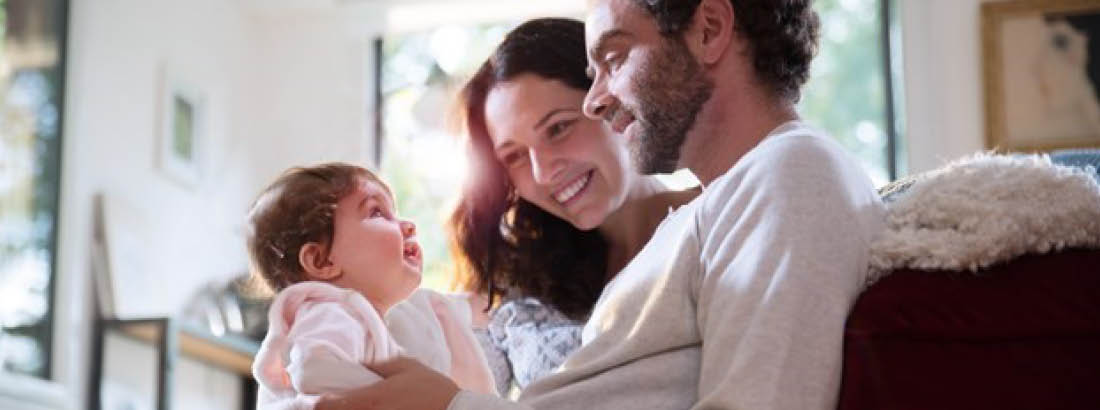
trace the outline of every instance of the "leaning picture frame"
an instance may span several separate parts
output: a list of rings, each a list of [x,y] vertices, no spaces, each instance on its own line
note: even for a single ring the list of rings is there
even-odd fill
[[[164,74],[161,90],[160,117],[160,127],[157,146],[157,167],[170,178],[192,189],[201,181],[203,173],[203,156],[206,146],[206,127],[207,105],[205,94],[198,87],[171,72]]]
[[[984,3],[981,7],[982,59],[983,64],[986,137],[987,148],[1005,151],[1038,152],[1062,149],[1100,146],[1100,63],[1100,0],[1012,0]]]

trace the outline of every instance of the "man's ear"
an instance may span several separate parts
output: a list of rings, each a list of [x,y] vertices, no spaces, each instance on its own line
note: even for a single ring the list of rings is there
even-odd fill
[[[330,261],[327,246],[316,242],[309,242],[302,246],[298,255],[299,263],[302,267],[308,278],[312,280],[329,281],[337,278],[341,275],[342,271],[339,266]]]
[[[727,52],[733,42],[735,30],[735,14],[732,4],[729,0],[702,0],[695,13],[691,29],[699,46],[701,64],[709,65],[717,63]]]

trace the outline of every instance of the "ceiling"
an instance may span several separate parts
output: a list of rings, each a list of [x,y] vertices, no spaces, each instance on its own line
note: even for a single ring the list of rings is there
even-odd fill
[[[581,17],[584,9],[585,0],[234,0],[252,14],[265,17],[292,18],[309,16],[339,20],[364,25],[384,24],[384,31],[402,31],[462,22],[516,20],[544,16],[564,16]]]

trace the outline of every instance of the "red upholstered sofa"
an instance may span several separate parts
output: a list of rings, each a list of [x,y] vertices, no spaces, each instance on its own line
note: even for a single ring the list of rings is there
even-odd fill
[[[976,273],[899,270],[879,280],[859,297],[846,325],[842,384],[838,407],[845,410],[866,409],[1100,409],[1100,250],[1072,250],[1046,255],[1027,255]]]

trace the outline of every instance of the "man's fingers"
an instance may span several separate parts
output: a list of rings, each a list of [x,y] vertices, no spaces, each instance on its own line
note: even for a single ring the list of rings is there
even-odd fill
[[[390,378],[405,371],[418,364],[415,360],[404,356],[400,356],[393,359],[386,361],[375,363],[367,366],[367,368],[384,378]]]

